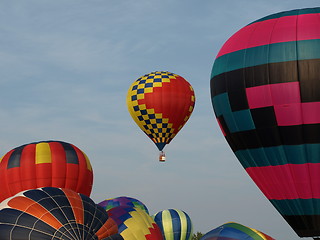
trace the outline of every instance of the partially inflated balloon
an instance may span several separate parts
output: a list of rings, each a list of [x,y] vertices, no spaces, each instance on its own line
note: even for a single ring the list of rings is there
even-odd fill
[[[169,210],[164,210],[157,213],[153,216],[154,219],[160,228],[165,240],[190,240],[192,239],[193,229],[192,223],[190,218],[187,213],[181,210],[175,209],[167,209]]]
[[[1,185],[0,198],[0,202],[5,199],[12,196],[20,191],[42,187],[49,187],[68,188],[77,192],[90,196],[93,180],[93,174],[91,165],[89,160],[85,153],[72,144],[60,141],[41,141],[20,146],[6,153],[0,160],[0,179]]]
[[[107,199],[99,203],[99,205],[105,209],[107,211],[115,207],[120,206],[129,206],[142,209],[143,210],[148,214],[149,214],[149,212],[147,208],[142,202],[137,199],[129,197],[124,196],[120,196],[122,197],[119,197]]]
[[[108,215],[117,223],[120,235],[126,240],[163,240],[161,232],[158,226],[154,221],[151,216],[149,216],[143,209],[127,206],[117,206],[107,211]]]
[[[5,240],[41,239],[44,240],[66,240],[93,239],[98,240],[102,239],[109,240],[124,240],[118,233],[118,229],[116,224],[103,209],[94,203],[89,197],[75,192],[69,189],[63,189],[47,187],[46,188],[27,190],[7,199],[0,204],[0,239]]]
[[[247,227],[238,223],[230,222],[222,225],[210,231],[204,235],[202,236],[200,240],[276,240],[269,236],[255,229]]]
[[[211,74],[211,90],[212,102],[216,116],[224,136],[244,168],[261,190],[300,237],[320,236],[320,82],[320,8],[311,8],[288,11],[274,14],[258,20],[246,26],[233,35],[223,46],[216,57]]]
[[[195,96],[192,86],[182,77],[173,73],[162,71],[157,71],[143,76],[137,79],[129,88],[127,98],[127,104],[129,112],[134,120],[141,129],[156,145],[160,151],[173,139],[185,124],[189,118],[194,108],[195,102]]]

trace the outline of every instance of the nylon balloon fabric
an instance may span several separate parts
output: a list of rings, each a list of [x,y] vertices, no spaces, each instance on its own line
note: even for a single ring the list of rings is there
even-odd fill
[[[72,144],[60,141],[41,141],[23,145],[13,149],[4,155],[0,160],[0,180],[1,184],[0,201],[12,196],[21,191],[31,189],[42,187],[49,187],[68,188],[85,195],[90,196],[93,182],[93,173],[89,158],[79,148]]]
[[[117,206],[107,211],[108,215],[115,221],[118,227],[118,231],[121,236],[126,240],[163,240],[163,238],[159,227],[152,218],[142,209],[129,206]]]
[[[120,206],[129,206],[142,209],[143,210],[148,214],[149,214],[149,212],[147,208],[142,202],[137,199],[129,197],[124,196],[120,196],[122,197],[119,197],[107,199],[99,203],[99,205],[105,209],[107,211],[115,207]]]
[[[218,122],[227,141],[242,165],[253,180],[270,201],[300,237],[320,236],[320,82],[320,7],[287,11],[267,16],[251,23],[241,29],[228,39],[219,52],[213,66],[211,76],[211,94],[214,111]]]
[[[164,210],[159,212],[152,216],[157,224],[160,228],[165,240],[190,240],[192,239],[193,231],[193,227],[192,222],[188,214],[181,210],[177,209],[167,209],[169,210]]]
[[[82,194],[79,194],[69,189],[62,189],[49,187],[35,189],[25,191],[3,201],[0,206],[0,239],[5,240],[32,240],[36,239],[49,240],[98,240],[102,239],[109,240],[124,240],[118,233],[118,229],[116,224],[101,207],[97,205],[88,197]]]
[[[204,235],[202,236],[200,240],[276,240],[271,237],[255,229],[247,227],[238,223],[233,222],[229,222],[222,225],[214,229],[213,229]]]
[[[160,151],[172,140],[186,123],[190,116],[194,108],[195,102],[195,97],[193,88],[184,78],[176,74],[164,71],[157,71],[145,75],[137,79],[129,88],[127,96],[127,104],[129,112],[134,120],[140,128],[156,145]]]

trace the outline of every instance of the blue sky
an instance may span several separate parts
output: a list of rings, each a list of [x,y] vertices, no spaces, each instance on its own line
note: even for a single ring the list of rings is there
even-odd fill
[[[318,1],[280,0],[227,0],[223,1],[207,0],[135,0],[54,0],[18,0],[14,1],[0,1],[0,122],[0,154],[4,154],[13,148],[29,142],[52,139],[70,142],[82,149],[90,158],[94,171],[94,185],[91,197],[97,202],[122,195],[134,197],[145,203],[152,214],[164,209],[175,208],[183,210],[189,214],[194,224],[194,230],[204,233],[228,221],[234,221],[262,231],[277,239],[286,240],[295,240],[299,238],[271,205],[247,175],[233,154],[221,133],[213,113],[210,98],[210,73],[214,59],[222,45],[233,33],[254,20],[276,12],[298,8],[317,7]],[[196,97],[196,107],[189,121],[166,149],[167,163],[158,163],[158,149],[135,124],[128,113],[126,105],[126,94],[131,83],[141,76],[156,70],[173,72],[182,76],[194,86]]]

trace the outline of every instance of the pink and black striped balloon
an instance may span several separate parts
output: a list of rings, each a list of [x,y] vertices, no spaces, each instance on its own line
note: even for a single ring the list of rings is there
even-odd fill
[[[222,131],[227,141],[244,168],[260,189],[300,237],[320,236],[320,13],[320,8],[307,8],[277,13],[260,19],[244,27],[234,34],[223,46],[216,57],[211,74],[211,94],[214,111]]]

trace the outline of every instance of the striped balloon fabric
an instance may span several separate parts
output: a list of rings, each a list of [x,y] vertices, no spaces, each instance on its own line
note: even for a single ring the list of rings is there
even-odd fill
[[[192,238],[193,232],[193,228],[191,220],[187,213],[181,210],[175,209],[167,209],[169,210],[164,210],[159,212],[152,216],[157,224],[160,228],[164,238],[164,240],[191,240]]]
[[[211,80],[211,94],[214,111],[222,131],[227,141],[244,168],[261,190],[300,237],[319,236],[320,230],[320,79],[320,8],[307,8],[277,13],[260,19],[244,27],[237,32],[223,45],[216,58],[212,69]]]
[[[42,187],[49,187],[68,188],[77,192],[90,196],[93,182],[93,172],[88,156],[77,147],[70,143],[59,141],[41,141],[23,145],[13,149],[4,155],[0,160],[0,179],[1,185],[0,198],[0,202],[7,198],[12,196],[20,191]]]
[[[238,223],[232,222],[228,222],[210,231],[204,235],[202,236],[200,240],[276,240],[271,237],[255,229],[247,227]]]
[[[0,206],[0,240],[31,240],[36,239],[49,240],[124,240],[118,233],[118,229],[116,224],[108,215],[105,210],[94,203],[89,197],[75,192],[69,189],[62,189],[49,187],[24,191],[2,202]]]

